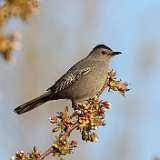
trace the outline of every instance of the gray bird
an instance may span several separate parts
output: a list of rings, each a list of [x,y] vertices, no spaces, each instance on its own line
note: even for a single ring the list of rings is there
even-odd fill
[[[108,66],[112,58],[116,55],[118,55],[122,53],[120,52],[115,52],[110,48],[106,45],[100,44],[93,48],[93,49],[89,54],[88,56],[81,60],[70,68],[60,79],[56,81],[54,85],[47,89],[46,93],[30,101],[19,106],[14,110],[17,114],[21,114],[29,111],[43,104],[48,101],[52,100],[65,99],[70,99],[74,105],[75,104],[76,104],[93,97],[99,92],[100,92],[104,85],[106,80],[106,75],[108,71],[109,71]]]

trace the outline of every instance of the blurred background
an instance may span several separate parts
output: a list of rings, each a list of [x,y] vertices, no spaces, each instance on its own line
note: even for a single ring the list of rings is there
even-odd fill
[[[18,150],[30,151],[32,146],[36,145],[43,151],[53,142],[54,136],[51,131],[52,127],[47,119],[56,111],[62,111],[66,105],[71,105],[69,101],[61,100],[48,103],[28,113],[21,116],[16,115],[13,111],[15,107],[41,94],[47,88],[51,85],[76,62],[87,55],[90,50],[96,45],[100,43],[106,44],[115,50],[123,52],[121,56],[116,57],[113,61],[110,67],[116,69],[118,77],[128,82],[132,90],[127,93],[126,97],[122,97],[116,93],[110,93],[104,92],[102,99],[111,101],[112,106],[106,116],[106,126],[98,129],[99,139],[99,143],[83,143],[78,133],[79,141],[79,146],[72,155],[65,158],[67,159],[86,160],[90,159],[95,160],[102,159],[117,160],[151,160],[156,156],[160,154],[160,98],[159,99],[160,81],[160,34],[159,30],[160,26],[160,0],[143,0],[139,1],[119,0],[75,0],[64,1],[46,0],[41,2],[41,6],[39,14],[35,16],[26,24],[18,19],[13,19],[8,22],[4,32],[8,33],[12,30],[17,30],[21,31],[23,38],[23,47],[21,51],[15,53],[14,56],[16,63],[6,62],[0,57],[0,124],[1,128],[0,133],[0,159],[7,159]]]

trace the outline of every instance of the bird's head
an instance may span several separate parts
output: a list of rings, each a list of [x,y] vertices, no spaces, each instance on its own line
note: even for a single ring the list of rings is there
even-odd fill
[[[114,51],[109,47],[103,44],[98,44],[100,45],[95,46],[91,52],[90,51],[89,57],[90,57],[94,58],[98,60],[107,61],[108,59],[108,61],[113,57],[117,55],[121,54],[121,52],[116,52]]]

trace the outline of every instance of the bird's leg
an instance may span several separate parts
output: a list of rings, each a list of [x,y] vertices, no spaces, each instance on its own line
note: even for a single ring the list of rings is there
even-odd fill
[[[96,96],[99,97],[102,93],[108,86],[108,78],[106,76],[106,80],[103,86],[99,92],[98,92]]]

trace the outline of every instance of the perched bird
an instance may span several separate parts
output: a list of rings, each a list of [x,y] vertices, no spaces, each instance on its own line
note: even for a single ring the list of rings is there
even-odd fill
[[[109,72],[108,66],[112,58],[116,55],[118,55],[122,53],[120,52],[115,52],[110,48],[106,45],[100,44],[93,48],[93,49],[89,54],[88,56],[81,60],[70,68],[60,79],[56,81],[54,85],[49,88],[48,88],[46,92],[40,96],[28,102],[21,105],[14,109],[14,110],[17,114],[21,114],[29,111],[43,104],[48,101],[52,100],[65,99],[69,99],[71,100],[73,104],[79,103],[83,101],[93,97],[99,92],[100,92],[104,85],[106,81],[106,77],[108,70]]]

